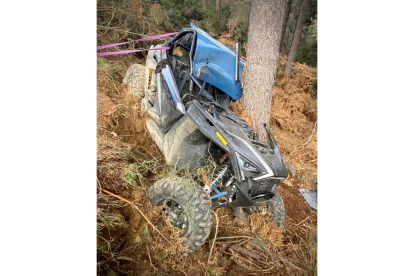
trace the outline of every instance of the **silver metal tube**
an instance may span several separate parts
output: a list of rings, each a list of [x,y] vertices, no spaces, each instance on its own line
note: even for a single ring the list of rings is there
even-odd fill
[[[234,178],[235,178],[234,174],[226,183],[225,186],[227,187],[232,183]]]
[[[235,84],[237,84],[240,80],[240,47],[240,43],[236,43],[235,52]]]

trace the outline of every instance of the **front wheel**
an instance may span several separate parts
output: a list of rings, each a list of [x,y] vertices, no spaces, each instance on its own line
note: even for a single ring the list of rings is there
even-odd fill
[[[173,221],[174,226],[182,230],[182,234],[185,238],[182,245],[188,249],[183,253],[192,253],[201,247],[208,237],[211,231],[213,222],[212,213],[212,207],[211,202],[207,196],[197,184],[190,180],[177,177],[172,177],[159,180],[149,189],[150,195],[150,201],[153,206],[164,206],[163,210],[168,217]]]
[[[276,191],[275,196],[267,201],[267,208],[269,209],[272,219],[273,223],[277,226],[279,226],[283,223],[285,215],[285,211],[283,199],[277,190]]]
[[[256,208],[255,212],[260,212],[263,214],[269,212],[273,223],[277,226],[281,226],[284,220],[285,216],[285,211],[283,199],[277,190],[275,190],[275,196],[272,198],[266,201],[266,207],[263,211],[263,208]],[[248,221],[246,215],[252,214],[253,212],[248,208],[234,207],[233,209],[232,207],[233,213],[234,215],[245,223],[249,222]]]

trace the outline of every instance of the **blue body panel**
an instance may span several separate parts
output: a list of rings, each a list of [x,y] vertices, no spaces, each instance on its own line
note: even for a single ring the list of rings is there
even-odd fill
[[[235,74],[235,51],[219,42],[207,34],[207,33],[196,26],[190,23],[193,28],[197,31],[197,43],[193,66],[193,74],[199,79],[215,86],[227,94],[235,100],[242,98],[243,90],[239,81],[236,85],[234,80]],[[240,76],[241,76],[246,62],[242,59],[240,61]],[[208,64],[206,64],[207,58],[208,60]]]

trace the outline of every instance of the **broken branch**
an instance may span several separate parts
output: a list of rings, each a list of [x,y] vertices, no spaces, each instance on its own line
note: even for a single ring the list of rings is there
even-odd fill
[[[112,193],[108,191],[105,190],[101,190],[107,194],[112,196],[118,199],[128,203],[134,208],[139,211],[139,212],[144,218],[152,227],[155,230],[171,245],[171,242],[156,228],[144,214],[134,203],[130,201]]]

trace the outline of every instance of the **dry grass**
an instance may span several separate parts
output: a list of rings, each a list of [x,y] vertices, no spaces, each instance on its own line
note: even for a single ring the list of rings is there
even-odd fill
[[[280,68],[277,73],[278,78],[274,87],[269,126],[276,139],[282,155],[291,163],[300,177],[298,185],[304,188],[313,188],[312,180],[317,178],[317,100],[312,97],[315,93],[313,87],[312,82],[316,80],[316,68],[312,68],[295,62],[293,69],[292,78],[288,78],[284,77],[284,69],[287,60],[287,56],[280,56],[278,61]],[[242,116],[244,115],[241,105],[241,100],[231,104],[232,110]],[[286,183],[291,185],[292,176]]]

